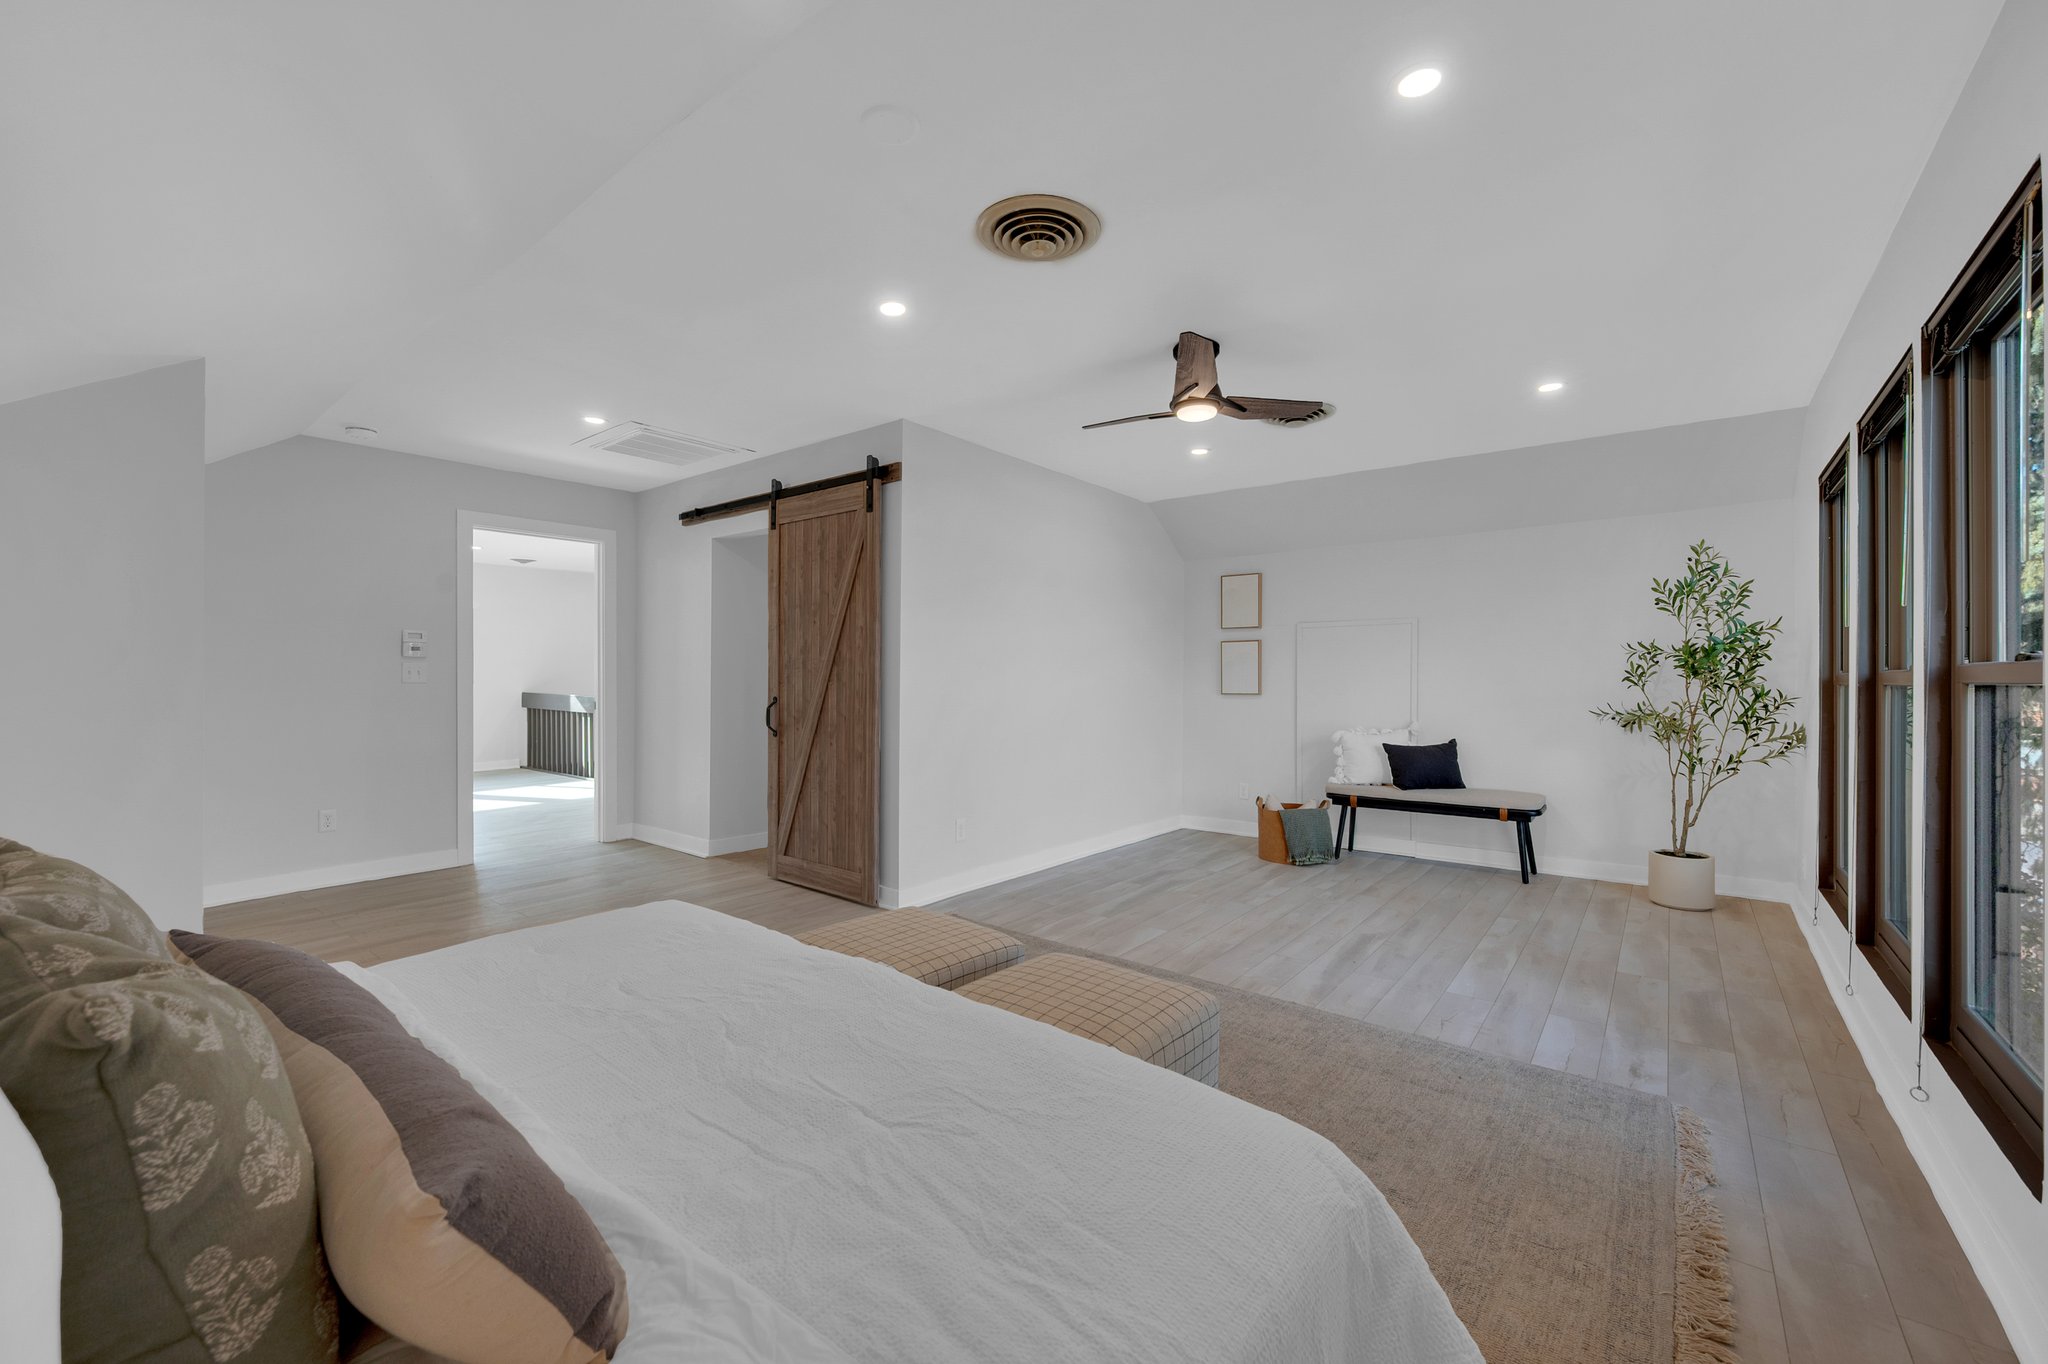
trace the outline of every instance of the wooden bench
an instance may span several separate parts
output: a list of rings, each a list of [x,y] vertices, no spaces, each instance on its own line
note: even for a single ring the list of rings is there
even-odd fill
[[[1331,784],[1326,787],[1328,798],[1340,808],[1336,841],[1339,857],[1346,848],[1354,852],[1358,809],[1366,809],[1487,819],[1515,823],[1522,882],[1527,883],[1537,870],[1530,825],[1532,819],[1546,812],[1547,798],[1540,793],[1482,788],[1431,790],[1406,790],[1395,786]]]

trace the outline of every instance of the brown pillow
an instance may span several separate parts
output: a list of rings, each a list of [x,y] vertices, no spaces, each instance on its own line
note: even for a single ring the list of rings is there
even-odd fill
[[[626,1331],[627,1305],[624,1275],[588,1215],[520,1134],[449,1065],[416,1040],[375,997],[315,958],[272,944],[176,932],[172,944],[200,967],[254,999],[276,1037],[308,1133],[317,1170],[327,1257],[343,1293],[368,1319],[399,1338],[462,1364],[584,1364],[610,1358]]]
[[[60,1312],[65,1360],[147,1360],[170,1364],[299,1364],[336,1358],[336,1300],[319,1251],[313,1161],[275,1044],[251,1005],[235,990],[195,969],[135,951],[113,940],[0,912],[0,1086],[38,1145],[61,1199],[62,1261]]]

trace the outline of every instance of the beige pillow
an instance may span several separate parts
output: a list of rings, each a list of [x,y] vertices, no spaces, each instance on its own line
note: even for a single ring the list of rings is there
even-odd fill
[[[352,1305],[391,1335],[460,1364],[586,1364],[611,1357],[626,1332],[627,1304],[624,1274],[586,1212],[520,1134],[453,1069],[412,1036],[378,999],[315,958],[274,944],[173,933],[173,945],[204,970],[243,991],[258,1004],[278,1043],[309,1136],[320,1185],[323,1237],[336,1280]]]

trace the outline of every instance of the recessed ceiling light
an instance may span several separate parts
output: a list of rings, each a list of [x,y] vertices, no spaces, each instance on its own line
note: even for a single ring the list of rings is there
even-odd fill
[[[1193,447],[1190,451],[1190,455],[1196,457],[1205,457],[1210,454],[1210,450],[1206,447]]]
[[[1540,394],[1550,394],[1558,392],[1564,389],[1565,385],[1562,381],[1550,380],[1539,383],[1536,387],[1536,391]]]
[[[876,105],[864,111],[859,117],[859,123],[864,133],[874,142],[885,145],[903,145],[915,138],[920,128],[920,121],[914,112],[903,107],[891,105]]]
[[[606,418],[599,415],[585,415],[582,420],[588,424],[598,426],[606,425]]]
[[[1435,68],[1425,67],[1411,71],[1401,78],[1397,85],[1398,94],[1408,98],[1419,98],[1432,92],[1438,87],[1442,79],[1442,72]]]
[[[883,316],[893,318],[904,316],[907,312],[907,305],[901,301],[891,300],[880,303],[878,310]]]

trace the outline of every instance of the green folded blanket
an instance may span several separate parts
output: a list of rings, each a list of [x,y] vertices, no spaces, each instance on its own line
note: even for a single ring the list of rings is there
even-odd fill
[[[1327,810],[1321,807],[1281,810],[1282,829],[1291,864],[1301,866],[1323,864],[1333,860],[1333,841]]]

